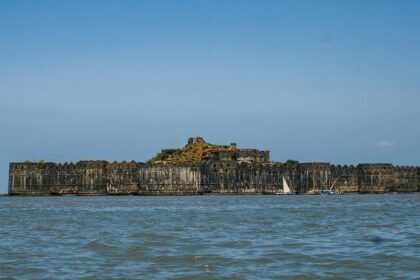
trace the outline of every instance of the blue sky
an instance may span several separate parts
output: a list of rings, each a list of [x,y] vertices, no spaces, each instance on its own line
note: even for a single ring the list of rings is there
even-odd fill
[[[183,146],[189,136],[200,135],[212,143],[237,142],[240,147],[254,147],[271,150],[271,158],[280,162],[290,158],[306,161],[328,161],[336,163],[379,162],[420,166],[420,105],[420,1],[92,1],[13,1],[1,0],[0,9],[0,192],[7,192],[8,162],[44,159],[48,161],[77,161],[82,159],[131,160],[145,161],[162,148]]]

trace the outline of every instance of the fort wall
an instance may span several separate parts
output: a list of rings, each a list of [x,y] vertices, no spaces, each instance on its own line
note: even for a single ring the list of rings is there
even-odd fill
[[[234,160],[209,160],[189,163],[169,163],[149,164],[138,162],[81,161],[76,163],[38,163],[32,162],[10,163],[9,178],[9,195],[51,195],[74,194],[83,195],[126,194],[149,195],[222,194],[274,194],[283,188],[283,176],[292,190],[299,194],[312,193],[317,190],[332,188],[341,193],[374,193],[397,192],[420,192],[420,167],[402,166],[395,166],[387,164],[332,165],[328,163],[303,163],[290,166],[271,162],[246,162]]]

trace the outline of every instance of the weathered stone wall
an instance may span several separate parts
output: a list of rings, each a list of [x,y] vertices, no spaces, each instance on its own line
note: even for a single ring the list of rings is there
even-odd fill
[[[393,186],[387,191],[398,192],[420,192],[420,167],[408,166],[395,166],[394,169]]]
[[[281,169],[272,164],[244,163],[233,161],[210,161],[201,165],[201,182],[203,193],[218,193],[225,194],[236,193],[240,194],[253,193],[274,193],[282,187]]]
[[[250,193],[273,194],[283,189],[283,175],[292,191],[301,194],[332,187],[337,191],[345,193],[420,192],[420,167],[395,167],[390,164],[360,164],[356,166],[331,165],[327,163],[307,163],[290,166],[272,163],[251,163],[232,161],[209,160],[200,162],[177,164],[172,163],[150,164],[131,162],[84,161],[73,164],[50,163],[42,164],[28,162],[22,163],[11,163],[9,175],[9,194],[16,195],[80,194],[84,195],[107,194],[137,194],[141,195],[184,194],[204,194],[208,193],[227,194],[245,194]]]
[[[176,194],[198,194],[202,193],[200,181],[201,175],[199,166],[195,164],[181,164],[164,163],[160,164],[144,166],[138,170],[139,176],[138,184],[139,186],[138,194],[145,195]]]
[[[106,187],[105,193],[117,195],[120,194],[137,194],[139,190],[139,169],[143,168],[146,164],[132,161],[128,163],[129,162],[119,162],[107,163],[105,171],[106,177],[105,183]]]
[[[394,189],[393,181],[394,177],[393,170],[393,166],[390,164],[359,164],[358,167],[359,192],[364,193],[379,193],[388,192]]]
[[[26,194],[30,195],[45,194],[106,194],[106,161],[81,161],[75,164],[61,164],[47,163],[42,168],[36,163],[23,163],[19,164],[15,163],[10,163],[9,194]]]
[[[332,178],[331,173],[331,165],[328,163],[304,163],[297,166],[296,168],[299,172],[297,176],[298,180],[299,190],[300,193],[305,193],[313,190],[329,188],[331,179]]]
[[[338,192],[355,193],[359,193],[359,183],[358,168],[353,165],[331,165],[331,180],[330,178],[331,183]]]

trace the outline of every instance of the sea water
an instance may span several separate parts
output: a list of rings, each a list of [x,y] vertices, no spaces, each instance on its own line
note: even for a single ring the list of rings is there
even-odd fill
[[[420,278],[420,194],[385,194],[377,195],[296,196],[235,195],[231,196],[212,195],[198,196],[94,196],[18,197],[0,197],[0,279],[230,279],[284,279],[339,278],[344,279],[367,278],[383,279],[390,278],[411,279]]]

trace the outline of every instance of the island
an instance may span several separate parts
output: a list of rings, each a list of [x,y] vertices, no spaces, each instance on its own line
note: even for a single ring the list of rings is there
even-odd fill
[[[332,190],[336,193],[381,193],[404,192],[408,193],[420,191],[420,166],[394,166],[388,163],[375,163],[351,165],[335,165],[324,162],[314,162],[300,163],[295,160],[280,162],[271,161],[268,150],[248,149],[241,149],[234,143],[227,145],[216,145],[208,143],[201,137],[190,137],[185,147],[178,149],[164,149],[147,162],[128,161],[116,162],[97,160],[80,161],[76,163],[57,163],[41,161],[12,162],[9,166],[9,182],[8,191],[9,195],[188,195],[211,194],[280,194],[286,184],[292,194],[318,194],[326,190]]]

